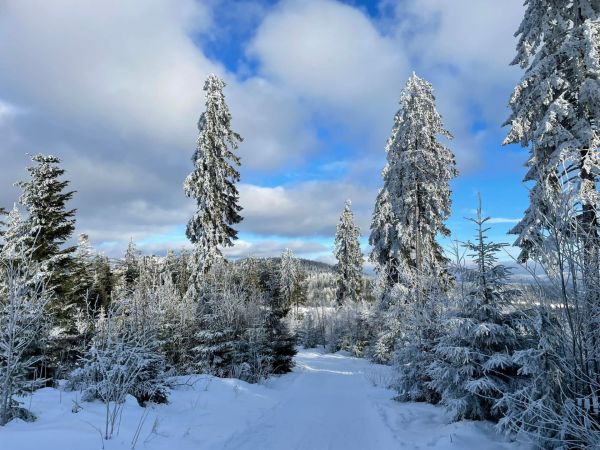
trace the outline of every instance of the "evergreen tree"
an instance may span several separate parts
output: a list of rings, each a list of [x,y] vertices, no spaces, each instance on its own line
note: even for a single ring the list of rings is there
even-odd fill
[[[289,310],[295,302],[298,307],[298,302],[296,301],[300,272],[299,265],[291,249],[285,249],[281,256],[280,261],[278,286],[279,288],[279,296],[281,307],[278,309],[290,311]]]
[[[193,351],[196,356],[196,368],[201,372],[223,377],[231,376],[235,373],[236,355],[236,350],[241,344],[241,336],[245,329],[244,316],[247,294],[232,270],[226,270],[223,263],[217,263],[211,267],[210,271],[205,275],[197,293],[198,302],[197,307],[197,329]]]
[[[61,161],[57,157],[38,154],[32,157],[32,161],[37,164],[28,168],[30,180],[17,183],[22,189],[20,203],[26,207],[28,213],[27,224],[29,228],[27,242],[31,251],[32,259],[37,262],[42,262],[49,265],[49,270],[59,271],[67,265],[69,255],[74,252],[75,247],[69,247],[63,248],[63,244],[70,238],[74,230],[75,218],[74,220],[75,210],[66,210],[66,203],[72,198],[74,191],[64,191],[70,185],[68,181],[60,180],[65,171],[59,165]],[[52,287],[60,287],[59,284]]]
[[[285,319],[284,311],[274,308],[272,304],[266,318],[266,332],[272,373],[278,374],[282,374],[290,372],[294,365],[293,357],[296,355],[295,338],[290,331]]]
[[[193,263],[194,283],[199,285],[199,276],[206,273],[213,264],[222,257],[219,247],[230,247],[237,238],[237,231],[231,226],[240,222],[242,218],[239,214],[241,208],[238,203],[239,195],[235,184],[239,179],[239,174],[235,167],[240,165],[240,159],[234,153],[242,139],[240,135],[231,130],[231,116],[223,92],[225,82],[215,75],[209,75],[204,86],[206,94],[206,111],[201,115],[198,125],[199,133],[196,150],[193,156],[194,170],[189,174],[184,183],[184,191],[187,196],[196,199],[197,209],[188,223],[186,232],[187,236],[194,245]]]
[[[174,273],[175,277],[175,283],[177,288],[182,295],[186,294],[190,285],[191,276],[193,267],[192,268],[191,260],[192,256],[188,250],[182,249],[177,259]]]
[[[93,298],[94,276],[93,264],[94,260],[94,252],[91,246],[88,235],[80,233],[77,248],[73,256],[73,268],[71,276],[72,290],[71,296],[85,308],[92,307],[96,304],[97,299]]]
[[[598,223],[595,211],[599,200],[597,189],[600,173],[597,153],[600,146],[600,137],[596,125],[600,117],[600,60],[598,56],[598,47],[600,40],[600,2],[587,0],[564,1],[558,0],[529,0],[524,18],[516,34],[520,37],[517,47],[517,55],[512,63],[525,69],[525,74],[515,89],[510,102],[512,113],[507,123],[512,127],[504,143],[518,143],[526,147],[531,145],[525,180],[536,183],[530,191],[530,206],[522,220],[511,232],[519,236],[516,243],[521,249],[520,260],[525,261],[536,252],[545,251],[544,238],[553,205],[561,201],[560,192],[566,190],[575,195],[580,207],[578,222],[582,225],[587,247],[597,247]]]
[[[380,270],[389,274],[389,284],[418,282],[419,277],[414,275],[433,275],[442,281],[446,278],[446,260],[436,239],[437,234],[448,235],[449,231],[444,224],[450,213],[451,205],[449,183],[457,174],[454,157],[451,151],[438,140],[439,135],[451,139],[450,133],[444,128],[441,117],[436,108],[432,85],[414,74],[408,81],[401,95],[400,103],[401,107],[395,117],[392,132],[386,147],[387,163],[383,171],[384,185],[377,198],[369,241],[373,248],[370,258]]]
[[[458,310],[451,315],[447,322],[448,330],[441,338],[435,349],[437,360],[430,366],[429,374],[432,380],[430,384],[441,396],[441,401],[452,414],[455,420],[466,419],[482,420],[497,419],[502,413],[493,407],[505,392],[509,392],[512,388],[511,384],[516,375],[516,367],[512,358],[513,351],[517,350],[519,344],[516,331],[505,312],[514,293],[507,285],[508,270],[505,266],[497,264],[497,253],[506,245],[489,242],[485,233],[490,229],[484,226],[489,219],[482,217],[481,206],[478,207],[477,219],[470,219],[477,225],[477,238],[475,242],[469,242],[465,245],[472,253],[476,267],[470,271],[472,286],[459,306]]]
[[[355,225],[350,199],[346,203],[337,228],[334,253],[338,263],[337,269],[338,273],[336,299],[339,307],[347,300],[355,302],[359,300],[362,286],[362,273],[363,255],[360,248],[360,231],[359,227]]]
[[[597,407],[585,406],[597,403],[600,392],[598,381],[600,376],[600,234],[598,217],[600,170],[599,154],[600,140],[598,125],[600,118],[600,3],[596,0],[529,0],[526,5],[524,18],[516,34],[519,38],[516,56],[512,63],[524,69],[524,76],[516,87],[510,100],[512,113],[507,122],[511,127],[504,144],[518,143],[529,148],[528,171],[524,180],[534,184],[530,192],[530,204],[522,220],[511,232],[518,236],[515,244],[521,247],[520,261],[532,259],[540,263],[561,284],[561,299],[565,306],[571,344],[569,350],[573,369],[568,402],[588,412],[580,414],[586,417],[580,435],[592,436],[599,427],[600,417]]]
[[[134,290],[136,282],[140,275],[140,265],[141,263],[140,258],[141,254],[132,238],[130,240],[126,250],[122,264],[120,269],[122,273],[122,286],[125,292],[131,292]]]
[[[95,302],[92,306],[92,310],[96,311],[102,308],[106,309],[110,304],[114,289],[115,283],[115,277],[112,270],[109,259],[104,255],[96,255],[93,260],[93,284],[90,299]]]
[[[392,132],[386,146],[387,163],[383,171],[384,184],[377,197],[369,241],[372,246],[371,259],[376,265],[380,295],[378,312],[380,325],[378,336],[371,353],[379,360],[387,361],[397,347],[394,357],[401,380],[398,386],[400,399],[435,400],[428,393],[425,375],[420,368],[430,363],[429,353],[437,336],[435,335],[439,295],[451,282],[446,268],[447,262],[436,239],[438,234],[448,235],[449,231],[444,224],[450,213],[451,204],[449,183],[457,174],[454,157],[451,151],[439,141],[440,137],[451,138],[436,108],[432,85],[413,73],[401,94],[400,109],[395,116]],[[414,358],[420,355],[409,367],[404,358]],[[415,302],[416,306],[404,306]]]
[[[66,204],[73,197],[74,191],[66,191],[70,182],[60,179],[65,171],[59,165],[61,161],[57,157],[38,154],[31,158],[35,165],[28,168],[30,180],[17,183],[22,189],[20,203],[26,207],[28,215],[26,220],[27,234],[25,241],[26,249],[33,262],[38,262],[46,278],[47,286],[55,291],[55,295],[49,305],[60,326],[64,328],[70,328],[70,318],[74,304],[73,300],[69,295],[71,290],[70,281],[70,274],[72,267],[72,261],[71,254],[75,251],[75,247],[64,245],[73,233],[75,224],[75,210],[66,210]]]

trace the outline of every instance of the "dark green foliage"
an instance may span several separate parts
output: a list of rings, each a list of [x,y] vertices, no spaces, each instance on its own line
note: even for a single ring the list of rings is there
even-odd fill
[[[73,282],[74,260],[72,255],[76,247],[64,245],[72,235],[75,225],[75,209],[67,209],[67,202],[72,199],[74,192],[67,190],[69,182],[61,179],[65,172],[60,166],[60,158],[38,154],[31,158],[34,163],[28,170],[31,179],[16,184],[23,190],[19,202],[27,208],[27,217],[24,223],[25,234],[21,241],[29,258],[39,265],[47,286],[55,293],[48,307],[58,331],[54,333],[46,351],[48,355],[49,375],[53,374],[63,359],[74,360],[77,340],[77,331],[75,325],[75,320],[78,299],[73,296]]]
[[[109,306],[114,289],[115,279],[109,260],[105,255],[96,255],[93,260],[92,265],[94,276],[94,280],[88,297],[92,311],[98,311],[101,307],[106,308]]]
[[[27,209],[29,216],[27,222],[29,226],[29,233],[28,242],[33,261],[42,262],[49,261],[57,256],[70,254],[74,251],[75,247],[62,248],[63,244],[70,238],[74,230],[75,222],[75,210],[66,210],[66,203],[73,198],[75,191],[65,191],[69,185],[68,181],[60,180],[65,171],[59,165],[61,161],[57,157],[38,154],[31,159],[36,165],[29,167],[30,180],[17,183],[22,189],[20,201]]]
[[[57,157],[38,154],[31,158],[35,164],[27,169],[30,175],[30,180],[17,183],[22,189],[20,203],[26,207],[28,215],[26,222],[27,234],[24,240],[28,252],[32,260],[41,264],[42,269],[46,276],[48,286],[55,291],[55,300],[49,305],[54,315],[63,325],[69,321],[73,299],[69,296],[71,285],[70,275],[73,268],[73,261],[70,255],[76,250],[73,246],[63,247],[72,234],[75,226],[75,209],[68,210],[66,206],[68,201],[72,199],[74,192],[66,190],[70,182],[61,179],[65,171],[59,165],[61,161]]]
[[[271,312],[267,317],[267,322],[266,326],[268,334],[268,341],[270,344],[270,349],[272,360],[272,371],[276,374],[282,374],[290,372],[293,366],[293,358],[296,354],[295,343],[295,338],[290,332],[286,323],[275,312]]]

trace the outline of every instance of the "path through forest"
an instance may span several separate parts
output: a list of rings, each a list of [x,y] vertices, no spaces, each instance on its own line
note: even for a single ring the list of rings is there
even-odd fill
[[[374,385],[389,382],[390,372],[388,367],[374,365],[364,360],[350,357],[343,354],[328,354],[314,350],[302,350],[296,357],[295,379],[286,386],[280,401],[250,424],[247,428],[236,433],[224,443],[223,449],[265,449],[331,449],[350,450],[416,448],[459,449],[503,449],[516,448],[514,444],[503,442],[491,429],[491,425],[466,422],[449,425],[443,409],[423,404],[403,404],[391,400],[393,392]]]
[[[104,429],[105,407],[99,402],[81,402],[79,393],[50,388],[44,388],[23,399],[38,418],[33,424],[15,420],[0,429],[0,450],[101,450],[385,450],[408,449],[504,450],[526,448],[507,442],[494,431],[491,424],[472,422],[449,423],[443,408],[425,404],[393,402],[394,391],[381,387],[389,384],[392,369],[341,353],[327,354],[321,350],[299,350],[293,373],[269,379],[263,384],[250,384],[234,379],[222,379],[204,375],[179,377],[166,405],[152,405],[142,409],[133,397],[129,397],[123,408],[115,437],[103,443],[99,430]]]

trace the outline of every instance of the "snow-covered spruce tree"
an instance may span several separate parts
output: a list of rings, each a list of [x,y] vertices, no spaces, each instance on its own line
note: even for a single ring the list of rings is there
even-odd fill
[[[98,299],[94,297],[94,271],[93,264],[95,255],[90,243],[88,235],[84,234],[80,234],[76,251],[74,252],[72,269],[71,274],[71,295],[75,298],[81,298],[85,300],[86,310],[95,310]]]
[[[35,417],[14,398],[30,391],[44,381],[39,374],[34,373],[41,360],[39,349],[43,345],[48,329],[48,318],[46,312],[46,306],[51,294],[46,288],[37,263],[32,262],[25,251],[25,247],[9,250],[5,246],[0,265],[0,426],[15,418],[31,420]]]
[[[23,190],[19,201],[27,210],[27,218],[28,234],[26,241],[33,261],[42,263],[45,272],[48,278],[48,286],[56,291],[56,300],[64,302],[65,298],[64,293],[68,291],[67,280],[71,260],[70,255],[75,251],[75,247],[64,247],[65,242],[70,238],[74,230],[75,222],[75,210],[66,210],[66,204],[73,197],[74,191],[66,191],[70,182],[60,179],[65,171],[59,166],[61,161],[55,156],[38,154],[31,158],[35,164],[27,169],[30,175],[30,180],[16,183]]]
[[[597,150],[600,144],[596,123],[600,115],[600,82],[597,77],[600,72],[599,48],[600,44],[600,4],[593,0],[577,0],[565,3],[559,0],[529,0],[524,18],[516,34],[520,37],[515,58],[512,63],[525,69],[525,74],[515,89],[510,101],[512,113],[506,124],[512,126],[504,144],[518,143],[530,147],[529,170],[524,179],[535,183],[530,195],[530,206],[522,220],[511,232],[518,235],[517,243],[522,249],[520,259],[526,261],[533,251],[542,251],[548,213],[566,183],[576,190],[580,207],[579,221],[584,228],[588,239],[592,239],[598,233],[589,227],[597,228],[595,208],[598,202],[597,184],[600,171],[597,162]],[[598,244],[590,241],[590,245]]]
[[[518,387],[513,391],[506,392],[495,406],[504,412],[498,424],[498,428],[508,433],[516,434],[524,432],[530,435],[540,448],[549,449],[558,449],[567,448],[576,442],[567,418],[572,413],[565,405],[565,389],[568,385],[569,370],[563,357],[565,353],[565,341],[560,324],[555,314],[550,308],[540,307],[525,316],[525,327],[533,333],[532,340],[527,347],[514,353],[512,362],[519,367],[518,372],[520,380]]]
[[[240,159],[234,152],[242,140],[241,136],[231,130],[231,116],[223,93],[224,81],[212,74],[207,77],[204,87],[206,94],[205,110],[202,114],[198,123],[199,133],[196,150],[193,156],[194,169],[184,181],[184,191],[187,196],[196,199],[197,209],[187,226],[186,234],[194,246],[192,262],[193,266],[193,281],[198,287],[202,275],[206,273],[214,263],[222,258],[220,247],[230,247],[237,238],[237,231],[231,226],[242,221],[240,214],[241,208],[238,203],[239,195],[235,184],[239,179],[239,174],[235,167],[240,165]]]
[[[383,171],[384,185],[378,195],[372,222],[369,242],[373,247],[370,257],[380,271],[385,271],[389,278],[389,285],[411,279],[418,282],[418,278],[412,274],[430,274],[442,280],[447,279],[446,262],[436,238],[437,234],[448,235],[449,231],[444,224],[450,213],[451,204],[449,183],[457,174],[454,157],[451,151],[438,140],[439,136],[451,138],[450,133],[444,128],[441,117],[436,108],[432,85],[414,74],[409,79],[401,95],[400,108],[395,117],[392,132],[386,147],[387,163]]]
[[[126,293],[131,293],[135,288],[136,283],[140,275],[141,253],[132,238],[130,239],[122,261],[119,263],[120,281],[120,288]]]
[[[191,262],[192,255],[188,250],[182,249],[177,259],[173,274],[175,284],[181,295],[185,295],[187,292],[189,287],[193,268]]]
[[[444,224],[450,213],[451,204],[449,183],[457,174],[454,157],[451,151],[439,141],[440,137],[451,138],[436,108],[432,85],[414,74],[409,79],[401,95],[400,108],[395,117],[392,132],[386,147],[387,163],[383,171],[384,184],[377,197],[369,241],[373,248],[370,258],[376,265],[379,277],[379,335],[371,352],[379,360],[386,361],[398,346],[399,350],[394,357],[399,373],[399,399],[407,392],[411,400],[434,400],[428,393],[424,371],[415,372],[415,368],[429,363],[428,355],[433,344],[438,297],[448,287],[450,280],[447,270],[447,260],[436,240],[437,234],[448,235],[449,231]],[[405,358],[413,359],[420,354],[423,359],[408,367]],[[403,323],[398,323],[401,316]]]
[[[226,267],[224,262],[216,262],[203,277],[203,281],[197,294],[198,301],[197,310],[197,321],[194,351],[197,371],[223,377],[228,377],[234,375],[236,363],[236,351],[241,343],[241,337],[245,328],[244,314],[247,297],[239,278],[234,272],[234,266]]]
[[[570,331],[572,367],[570,401],[576,402],[578,408],[589,409],[589,422],[596,423],[581,435],[589,435],[600,421],[598,408],[585,406],[595,404],[600,394],[600,319],[600,239],[598,215],[600,168],[598,160],[600,137],[597,125],[600,117],[600,3],[595,0],[575,0],[568,2],[556,0],[530,0],[518,32],[517,55],[513,62],[525,70],[522,80],[516,87],[510,101],[512,113],[507,123],[512,127],[504,143],[517,143],[530,148],[529,170],[524,180],[534,183],[530,196],[530,205],[523,219],[511,232],[518,235],[517,244],[522,248],[520,260],[534,259],[555,275],[557,282],[567,289],[561,290]],[[565,202],[573,205],[566,218],[557,213]],[[565,284],[564,272],[576,277]],[[549,261],[562,267],[550,267]]]
[[[234,266],[227,266],[222,262],[214,265],[206,275],[199,291],[197,330],[193,351],[196,356],[196,370],[222,377],[240,376],[238,377],[249,378],[248,368],[244,360],[242,348],[248,336],[243,336],[248,328],[248,315],[253,309],[255,298],[251,298],[243,283],[243,278]]]
[[[253,261],[245,267],[246,272],[245,279],[249,281],[252,290],[256,290],[264,297],[266,318],[266,329],[269,346],[269,352],[272,372],[276,374],[283,374],[291,371],[293,364],[293,358],[296,353],[294,336],[290,331],[286,318],[289,313],[291,307],[290,303],[281,300],[280,291],[280,272],[276,264],[269,260]]]
[[[115,290],[115,276],[112,269],[109,258],[105,255],[97,254],[93,260],[93,267],[94,281],[91,293],[89,294],[89,298],[95,301],[95,304],[92,310],[97,310],[101,307],[106,309],[108,306]]]
[[[237,376],[251,382],[255,382],[271,373],[286,373],[292,368],[295,351],[294,338],[289,331],[284,319],[290,309],[289,305],[284,305],[278,300],[276,283],[278,276],[277,271],[267,273],[264,269],[277,267],[267,263],[254,268],[260,273],[249,272],[253,268],[242,264],[229,264],[219,263],[214,265],[205,277],[199,293],[197,332],[195,338],[196,345],[194,349],[198,370],[220,376]]]
[[[27,169],[30,176],[29,180],[16,183],[23,190],[19,202],[27,208],[26,226],[28,231],[25,239],[26,251],[33,262],[39,263],[48,289],[52,289],[54,293],[48,305],[55,325],[47,352],[48,356],[47,361],[50,375],[64,359],[70,359],[73,355],[72,348],[77,345],[77,331],[74,318],[76,310],[85,308],[84,299],[73,298],[71,286],[72,257],[75,247],[64,245],[73,233],[75,224],[75,210],[67,210],[67,204],[75,192],[67,190],[69,182],[61,179],[65,171],[60,166],[60,158],[39,154],[32,157],[33,165]]]
[[[278,282],[279,300],[283,309],[287,308],[289,310],[293,306],[295,306],[297,312],[299,306],[298,293],[300,273],[300,268],[297,260],[294,256],[292,250],[288,248],[284,250],[280,258],[279,271],[278,270],[279,277]]]
[[[362,275],[363,255],[359,245],[360,229],[354,222],[354,216],[352,212],[350,199],[348,200],[340,218],[340,222],[337,227],[335,242],[334,253],[338,262],[337,269],[338,275],[336,297],[337,303],[340,307],[347,300],[355,302],[359,300],[362,286]]]
[[[512,390],[511,384],[517,373],[517,368],[512,358],[513,352],[518,349],[519,342],[516,331],[505,311],[515,293],[508,284],[509,269],[497,263],[497,253],[506,245],[488,242],[486,223],[490,218],[483,217],[480,204],[476,219],[471,219],[477,226],[477,239],[466,244],[474,260],[476,268],[470,270],[470,280],[471,286],[455,312],[450,315],[447,321],[447,331],[441,337],[435,348],[436,359],[429,368],[430,381],[429,385],[441,395],[441,401],[450,412],[455,420],[466,419],[482,420],[497,419],[501,416],[501,411],[494,407],[503,394]]]

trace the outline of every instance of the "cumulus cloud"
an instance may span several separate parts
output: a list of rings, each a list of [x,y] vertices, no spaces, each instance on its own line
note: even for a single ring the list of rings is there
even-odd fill
[[[357,9],[339,2],[327,0],[284,0],[265,18],[249,48],[250,55],[258,59],[264,73],[289,86],[300,95],[317,100],[321,106],[332,108],[340,112],[353,115],[353,119],[368,122],[381,117],[380,109],[389,112],[408,73],[408,63],[405,55],[396,49],[393,41],[381,35],[372,22],[364,13]]]
[[[391,12],[392,19],[376,21],[358,8],[332,0],[284,0],[265,18],[249,48],[249,54],[258,60],[263,74],[311,101],[313,110],[327,110],[326,119],[347,124],[352,133],[358,127],[371,151],[380,151],[389,132],[401,89],[410,72],[414,70],[434,82],[439,107],[449,128],[455,136],[454,148],[461,170],[470,171],[480,167],[486,142],[499,128],[508,111],[497,108],[497,104],[506,104],[510,88],[518,76],[518,70],[507,67],[514,52],[514,41],[510,38],[518,26],[523,8],[520,0],[510,0],[499,9],[495,0],[472,1],[468,0],[407,0],[382,2],[381,10]]]
[[[303,236],[319,236],[334,237],[335,229],[346,200],[351,198],[356,219],[364,234],[368,232],[368,228],[377,189],[366,189],[360,185],[342,181],[311,181],[290,186],[264,187],[244,184],[240,186],[240,199],[245,219],[240,226],[242,230],[260,234],[298,237]]]

